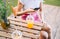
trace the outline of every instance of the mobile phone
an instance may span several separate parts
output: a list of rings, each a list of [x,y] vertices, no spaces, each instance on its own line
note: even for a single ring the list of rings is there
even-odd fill
[[[39,8],[34,8],[34,10],[37,10],[41,8]]]

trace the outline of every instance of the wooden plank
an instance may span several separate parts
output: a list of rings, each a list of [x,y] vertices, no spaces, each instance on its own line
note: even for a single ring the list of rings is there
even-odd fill
[[[8,32],[10,32],[14,31],[14,30],[15,28],[15,27],[20,30],[22,30],[26,32],[34,33],[35,34],[39,34],[40,31],[31,29],[26,28],[18,26],[12,25],[9,26],[12,28],[14,28],[14,29],[9,29],[8,31],[4,30],[0,25],[0,30]]]
[[[30,33],[23,32],[23,35],[31,38],[38,38],[40,36],[38,35],[34,35]]]
[[[11,38],[11,34],[14,30],[15,29],[9,28],[8,33],[1,27],[0,29],[3,31],[0,31],[0,36],[8,37],[8,39]],[[36,38],[40,36],[36,35],[33,35],[35,34],[25,32],[21,32],[23,33],[23,37],[24,35],[27,39],[30,38],[28,39],[32,38]],[[10,31],[11,33],[9,33]]]
[[[34,34],[22,31],[24,37],[25,36],[30,38],[36,38],[40,35],[34,35]],[[15,31],[11,31],[13,30],[10,28],[8,28],[12,30],[10,31],[14,32]],[[19,29],[18,31],[20,31]],[[32,37],[32,36],[33,36],[34,37]]]
[[[12,24],[18,25],[24,27],[28,27],[27,24],[25,24],[20,22],[20,23],[12,21],[9,22]],[[41,27],[35,26],[33,26],[33,29],[40,30],[41,30]]]
[[[8,33],[8,30],[3,29],[0,25],[0,31],[4,31],[4,32]]]
[[[32,39],[30,38],[24,37],[21,39]]]
[[[0,35],[0,39],[7,39],[5,37],[1,37]]]
[[[3,26],[0,26],[0,30],[5,30],[1,27]]]
[[[22,32],[24,34],[22,35],[28,38],[37,38],[38,36],[39,35],[34,35],[30,33]],[[11,38],[11,33],[7,33],[2,31],[0,31],[0,36],[2,36],[6,37]]]
[[[37,34],[39,34],[40,31],[35,30],[26,28],[13,25],[10,26],[13,28],[17,27],[15,28],[23,31],[32,33]]]
[[[0,36],[8,37],[11,38],[11,34],[9,33],[5,33],[7,32],[0,31]]]
[[[14,31],[14,29],[8,28],[8,30],[4,30],[0,25],[0,31],[7,32],[5,33],[10,33]]]
[[[10,36],[8,36],[9,34],[8,35],[6,31],[3,31],[5,30],[0,27],[0,37],[3,37],[3,39],[6,38],[8,39],[12,37],[9,37],[12,35],[10,34]],[[8,33],[10,30],[11,33],[15,30],[10,28],[9,29]],[[25,39],[29,39],[31,38],[23,37]]]
[[[35,35],[31,33],[23,32],[23,36],[25,36],[30,38],[31,37],[31,38],[35,38],[38,37],[38,35]],[[8,37],[11,38],[11,34],[6,32],[6,31],[2,30],[2,28],[1,29],[2,31],[0,31],[0,36]],[[9,31],[8,32],[11,31],[11,33],[14,31],[14,29],[9,28]],[[32,37],[32,36],[34,36]]]

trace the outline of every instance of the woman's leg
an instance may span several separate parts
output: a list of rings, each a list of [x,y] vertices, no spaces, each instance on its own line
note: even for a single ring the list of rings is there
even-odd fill
[[[40,34],[40,38],[38,39],[48,39],[48,33],[45,31],[41,31]]]
[[[49,25],[44,24],[44,27],[41,29],[40,36],[41,39],[51,39],[51,27],[49,27]],[[45,34],[46,34],[46,35],[45,36]]]

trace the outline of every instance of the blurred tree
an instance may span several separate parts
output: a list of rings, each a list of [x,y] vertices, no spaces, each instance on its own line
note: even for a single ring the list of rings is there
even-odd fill
[[[2,28],[7,29],[10,25],[9,21],[7,19],[7,11],[6,0],[0,0],[0,21]]]

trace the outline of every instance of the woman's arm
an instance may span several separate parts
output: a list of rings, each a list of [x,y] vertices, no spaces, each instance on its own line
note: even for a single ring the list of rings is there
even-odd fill
[[[23,11],[24,10],[20,10],[23,9],[24,6],[23,3],[20,2],[20,0],[18,0],[18,6],[17,4],[18,8],[17,16],[19,16],[26,13],[35,11],[32,9],[27,9]]]
[[[17,12],[17,16],[19,16],[30,12],[34,12],[36,10],[30,9],[25,10],[20,12]]]
[[[44,3],[40,2],[40,10],[39,8],[40,12],[42,12],[42,4]]]

